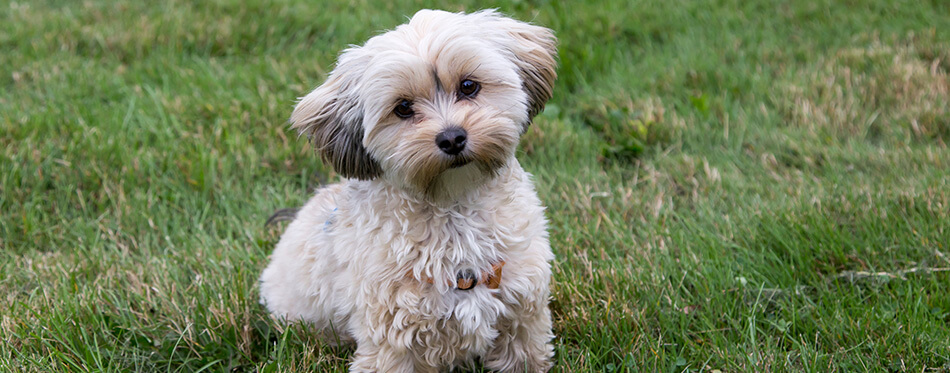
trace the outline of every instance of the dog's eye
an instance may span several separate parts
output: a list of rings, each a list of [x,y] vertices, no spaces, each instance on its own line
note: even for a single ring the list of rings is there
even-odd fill
[[[469,79],[465,79],[460,83],[459,88],[459,92],[463,97],[473,98],[478,93],[480,89],[480,85],[476,82]]]
[[[398,117],[405,119],[410,117],[414,115],[414,111],[412,107],[412,102],[406,99],[402,99],[396,106],[393,111]]]

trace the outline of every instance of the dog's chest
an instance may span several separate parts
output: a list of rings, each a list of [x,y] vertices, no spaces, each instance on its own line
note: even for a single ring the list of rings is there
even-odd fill
[[[474,207],[447,209],[427,207],[415,209],[400,209],[396,208],[378,212],[375,219],[362,222],[333,222],[334,226],[341,223],[364,225],[357,230],[367,233],[343,238],[356,241],[354,246],[366,249],[370,258],[359,258],[363,260],[374,260],[378,265],[398,270],[408,271],[420,277],[455,279],[460,270],[480,273],[491,269],[492,265],[504,260],[512,247],[518,243],[511,241],[512,221],[505,221],[494,211]]]
[[[401,325],[414,325],[432,338],[444,337],[463,342],[467,351],[483,349],[498,334],[495,325],[498,318],[505,313],[505,306],[497,297],[498,290],[479,284],[468,290],[457,289],[456,282],[460,273],[475,273],[482,277],[491,272],[494,264],[507,260],[511,249],[523,244],[512,238],[515,221],[501,216],[493,209],[478,206],[469,208],[439,209],[434,208],[404,209],[395,208],[377,212],[374,221],[365,222],[334,220],[330,223],[331,229],[342,224],[354,224],[363,234],[338,235],[342,240],[353,240],[352,245],[337,245],[367,249],[354,261],[361,266],[362,279],[373,286],[369,289],[374,299],[387,299],[397,305],[394,320],[402,320]]]

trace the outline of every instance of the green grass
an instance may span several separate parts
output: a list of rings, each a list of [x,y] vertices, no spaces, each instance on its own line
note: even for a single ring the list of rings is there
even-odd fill
[[[341,48],[400,24],[419,7],[471,10],[488,7],[553,28],[560,39],[560,75],[553,99],[522,141],[520,155],[546,206],[555,253],[553,296],[558,371],[950,371],[950,271],[950,200],[950,1],[613,1],[596,4],[537,1],[392,4],[372,1],[295,2],[280,0],[171,2],[39,0],[0,3],[0,347],[0,371],[271,371],[345,370],[350,349],[327,346],[300,327],[274,324],[257,301],[256,280],[283,228],[262,224],[275,209],[300,205],[318,183],[336,177],[285,124],[296,98],[321,82]]]

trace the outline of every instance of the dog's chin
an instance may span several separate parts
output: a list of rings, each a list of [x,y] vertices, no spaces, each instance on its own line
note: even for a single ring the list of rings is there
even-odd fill
[[[431,201],[451,202],[461,200],[499,175],[501,170],[512,160],[511,152],[497,151],[492,153],[467,151],[454,157],[439,153],[415,153],[408,156],[398,153],[404,157],[388,156],[379,156],[384,159],[383,168],[390,171],[383,173],[383,179],[388,183],[418,198]]]
[[[476,160],[460,158],[462,159],[454,160],[447,165],[444,170],[435,177],[425,190],[425,194],[430,200],[449,202],[458,200],[464,197],[490,180],[498,173],[498,168],[501,164],[486,164]]]
[[[490,175],[485,173],[476,163],[469,161],[462,162],[454,162],[444,171],[437,176],[428,189],[426,194],[431,198],[435,200],[456,200],[484,183],[488,179]]]

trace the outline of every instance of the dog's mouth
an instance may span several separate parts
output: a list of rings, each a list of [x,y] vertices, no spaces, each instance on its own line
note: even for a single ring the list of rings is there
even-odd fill
[[[449,168],[457,168],[462,167],[470,163],[471,161],[470,159],[462,157],[461,157],[454,159],[450,165]]]

